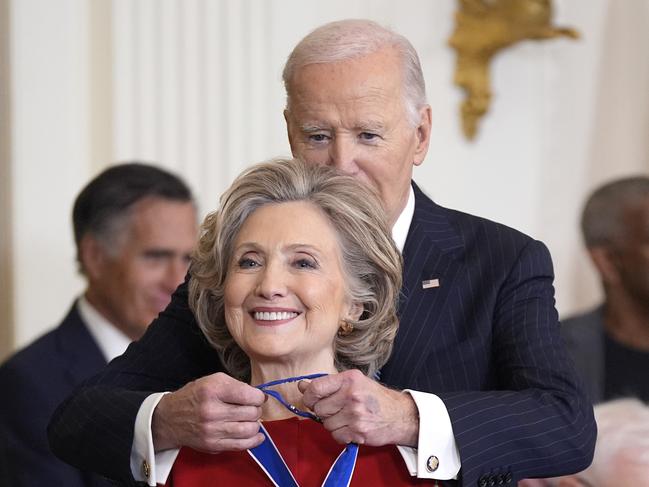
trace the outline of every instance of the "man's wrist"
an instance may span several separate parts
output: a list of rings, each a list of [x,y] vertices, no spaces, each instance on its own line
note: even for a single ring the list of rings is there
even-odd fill
[[[173,393],[169,393],[160,399],[153,412],[151,423],[151,431],[153,442],[155,452],[171,449],[178,448],[179,446],[173,435],[173,430],[166,420],[168,413],[170,404],[173,400]]]
[[[397,436],[392,443],[394,444],[416,448],[418,444],[419,434],[419,412],[416,403],[410,393],[395,390],[395,394],[398,394],[398,403],[399,405],[398,414],[400,414],[399,423],[393,430]]]

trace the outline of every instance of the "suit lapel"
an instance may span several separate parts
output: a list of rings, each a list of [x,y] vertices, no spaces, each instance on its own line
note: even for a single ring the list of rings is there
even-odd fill
[[[453,294],[456,280],[461,276],[462,263],[458,258],[464,246],[460,235],[450,223],[445,210],[434,203],[413,183],[415,194],[415,211],[403,252],[404,260],[404,279],[399,307],[400,326],[391,358],[381,372],[381,379],[388,384],[401,388],[413,386],[418,373],[435,346],[443,342],[448,327],[444,327],[444,310],[448,301],[456,298]],[[424,289],[423,282],[436,279],[440,284]]]
[[[101,369],[106,363],[101,351],[90,334],[78,311],[75,303],[62,323],[58,330],[57,339],[57,345],[61,359],[66,365],[66,375],[71,385],[75,386]]]

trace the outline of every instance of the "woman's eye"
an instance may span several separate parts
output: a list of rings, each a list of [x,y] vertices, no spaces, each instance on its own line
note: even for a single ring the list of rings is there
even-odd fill
[[[247,257],[243,257],[245,258],[241,258],[238,262],[238,267],[244,269],[248,269],[258,267],[260,264],[256,261],[254,259]]]
[[[312,259],[304,258],[300,258],[295,261],[295,265],[297,268],[304,269],[316,269],[317,267],[317,263]]]

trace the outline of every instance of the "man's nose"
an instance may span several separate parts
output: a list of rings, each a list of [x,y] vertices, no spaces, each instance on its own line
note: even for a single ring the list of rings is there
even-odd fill
[[[332,144],[330,157],[331,163],[335,168],[345,173],[353,175],[357,169],[356,162],[357,150],[358,150],[354,141],[347,137],[341,137],[335,139],[334,143]]]
[[[259,279],[257,285],[256,294],[266,299],[271,300],[275,298],[285,296],[287,293],[287,284],[286,273],[278,266],[268,263],[259,274]]]

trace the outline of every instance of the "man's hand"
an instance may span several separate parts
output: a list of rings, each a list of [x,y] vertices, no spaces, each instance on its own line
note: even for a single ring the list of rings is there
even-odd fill
[[[310,382],[302,381],[298,385],[303,394],[304,404],[322,418],[324,427],[331,432],[335,440],[341,443],[348,443],[352,442],[374,446],[393,444],[417,447],[419,424],[417,405],[409,394],[389,389],[370,379],[357,370],[349,370],[344,372],[319,378]]]
[[[261,444],[265,436],[259,432],[259,420],[261,416],[261,407],[265,400],[265,395],[259,390],[222,373],[217,373],[189,383],[177,391],[163,396],[154,411],[152,421],[152,432],[155,451],[186,446],[209,453],[217,453],[221,451],[244,450]]]

